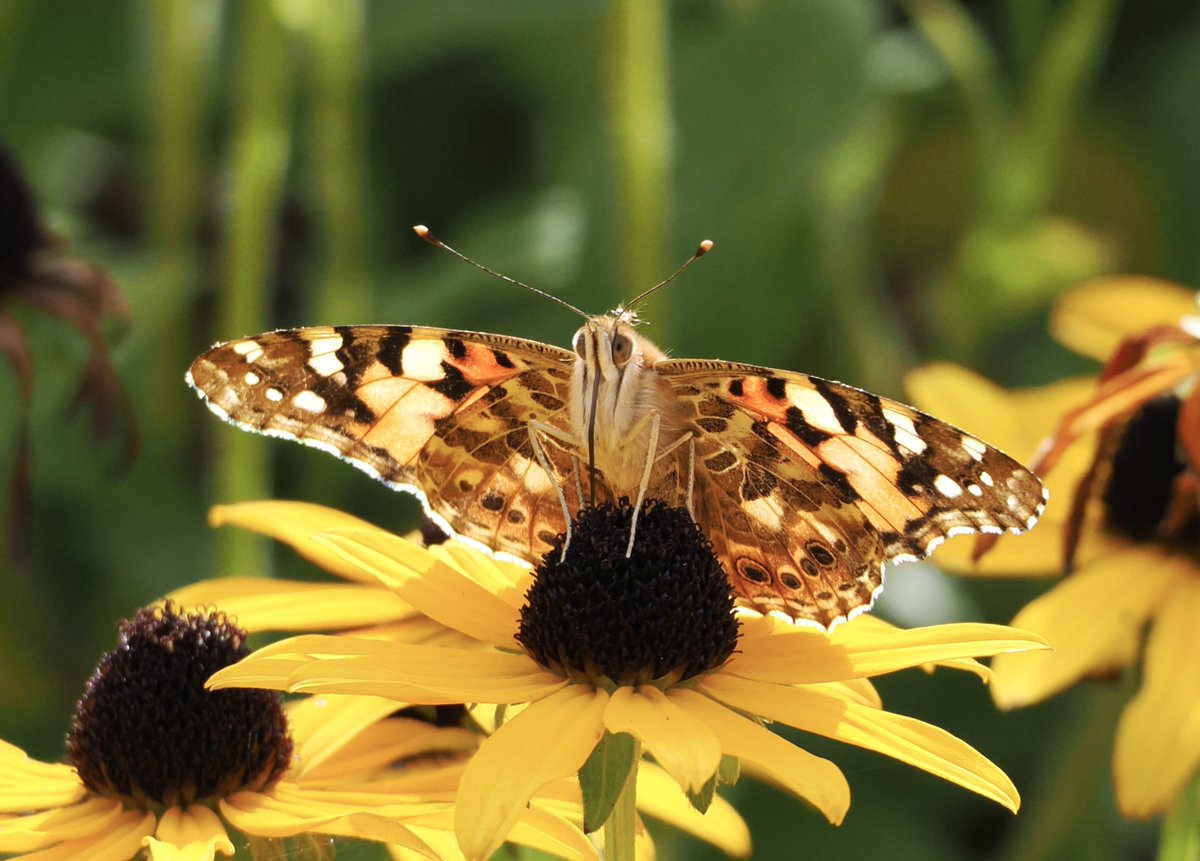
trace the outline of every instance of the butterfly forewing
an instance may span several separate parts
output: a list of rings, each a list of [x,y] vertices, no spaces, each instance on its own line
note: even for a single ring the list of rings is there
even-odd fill
[[[713,509],[740,509],[743,515],[721,531],[708,529],[742,602],[763,612],[776,611],[826,626],[869,607],[882,583],[882,563],[924,557],[948,536],[970,532],[1022,531],[1032,526],[1046,503],[1040,480],[1017,462],[961,430],[903,405],[849,386],[801,374],[723,362],[676,360],[657,363],[656,370],[672,384],[680,401],[688,405],[697,436],[697,503],[711,520]]]
[[[455,534],[525,559],[538,559],[565,524],[561,508],[546,476],[531,453],[527,428],[531,420],[564,428],[566,395],[574,353],[531,341],[469,332],[402,326],[354,326],[281,330],[216,346],[194,361],[187,377],[217,415],[245,429],[292,439],[332,452],[396,488],[419,493],[429,510]],[[548,453],[555,467],[569,469],[561,450]]]

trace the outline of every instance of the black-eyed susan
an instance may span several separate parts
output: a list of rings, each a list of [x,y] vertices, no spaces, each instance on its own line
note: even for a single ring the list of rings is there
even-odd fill
[[[1031,465],[1044,476],[1053,500],[1040,527],[1024,542],[1000,542],[977,561],[976,574],[1070,575],[1020,611],[1011,624],[1044,635],[1054,651],[998,657],[992,693],[1002,709],[1034,704],[1088,677],[1109,675],[1142,659],[1141,688],[1123,712],[1116,735],[1113,768],[1118,808],[1129,818],[1146,818],[1166,811],[1196,777],[1200,763],[1200,615],[1200,521],[1197,490],[1200,484],[1200,335],[1195,294],[1175,285],[1143,278],[1112,278],[1085,284],[1065,296],[1052,316],[1054,334],[1073,349],[1106,362],[1098,378],[1077,379],[1034,390],[1007,393],[960,369],[942,365],[917,371],[909,380],[916,400],[1019,454],[1038,451]],[[950,547],[933,561],[953,569],[970,566],[966,555]]]
[[[212,525],[246,528],[282,542],[326,572],[348,582],[329,583],[244,577],[210,579],[174,591],[168,599],[184,605],[220,605],[248,631],[347,631],[357,636],[393,641],[481,648],[483,644],[418,612],[377,579],[314,537],[336,529],[385,532],[362,520],[330,508],[296,501],[262,501],[215,506],[208,517]],[[703,817],[677,792],[663,792],[663,773],[652,767],[639,771],[638,811],[710,843],[733,857],[746,857],[750,852],[749,831],[734,809],[718,798]],[[431,546],[427,552],[466,572],[485,588],[521,594],[530,584],[530,572],[524,567],[495,562],[479,553],[463,553],[460,545]],[[578,784],[573,790],[549,787],[537,797],[565,819],[582,821]],[[453,838],[409,822],[409,827],[448,858],[459,852]],[[488,714],[479,715],[482,730],[493,730]],[[532,831],[523,840],[528,842],[538,835]],[[452,814],[442,819],[452,824]]]
[[[642,512],[632,556],[626,557],[630,510],[605,507],[590,510],[576,523],[566,559],[553,550],[533,580],[470,548],[452,544],[433,552],[378,530],[333,530],[315,540],[391,588],[404,602],[475,641],[471,648],[407,644],[344,636],[304,636],[280,641],[210,680],[215,688],[247,686],[379,696],[412,703],[480,703],[500,706],[504,718],[467,765],[457,796],[456,832],[467,858],[486,858],[504,838],[532,795],[547,784],[580,773],[601,744],[624,749],[624,769],[608,821],[632,822],[631,773],[640,749],[651,755],[685,792],[702,804],[719,777],[733,777],[735,758],[746,772],[765,778],[813,805],[830,822],[840,823],[849,805],[849,785],[836,765],[789,743],[763,726],[764,718],[893,756],[1016,809],[1018,793],[1002,771],[967,744],[937,727],[884,710],[868,677],[920,665],[1041,646],[1040,638],[1001,626],[954,624],[904,632],[875,624],[846,624],[830,635],[762,617],[735,618],[725,575],[687,512],[651,503]],[[628,857],[625,840],[633,830],[606,827],[609,857]],[[596,789],[585,775],[584,800]]]
[[[277,694],[264,691],[205,691],[205,678],[247,654],[243,633],[220,613],[184,614],[168,606],[147,608],[120,626],[120,645],[102,659],[78,705],[68,739],[66,764],[36,762],[15,746],[0,741],[0,852],[31,861],[85,858],[94,861],[127,861],[148,852],[157,861],[200,861],[234,853],[236,843],[248,841],[253,856],[276,857],[280,841],[327,842],[333,836],[388,842],[425,857],[442,858],[436,849],[452,822],[454,797],[465,760],[478,744],[477,733],[388,715],[396,710],[395,702],[359,697],[305,698],[284,711]],[[530,808],[512,836],[567,858],[591,858],[594,853],[580,831],[557,814]]]

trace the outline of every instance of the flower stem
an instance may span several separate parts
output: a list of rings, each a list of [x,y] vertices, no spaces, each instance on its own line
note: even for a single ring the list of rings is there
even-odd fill
[[[1200,772],[1193,776],[1191,784],[1178,796],[1164,821],[1158,855],[1158,861],[1200,861]]]
[[[640,757],[640,742],[635,740],[634,765],[629,771],[625,784],[607,821],[604,826],[604,861],[635,861],[636,856],[635,843],[637,814],[636,809],[636,787],[638,768]]]

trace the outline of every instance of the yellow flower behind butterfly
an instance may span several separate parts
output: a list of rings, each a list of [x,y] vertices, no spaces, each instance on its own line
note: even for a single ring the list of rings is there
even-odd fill
[[[996,625],[949,625],[901,632],[866,616],[828,635],[759,616],[734,617],[726,577],[686,512],[652,503],[641,512],[633,556],[625,559],[630,509],[607,506],[589,510],[576,525],[568,554],[551,551],[532,583],[529,572],[455,543],[427,550],[378,529],[335,529],[311,539],[315,545],[378,579],[402,600],[465,638],[463,643],[436,645],[391,642],[375,638],[309,635],[284,640],[215,675],[209,685],[380,696],[410,703],[479,703],[499,706],[498,727],[466,766],[457,796],[456,832],[467,858],[487,858],[539,788],[581,772],[602,740],[633,739],[633,747],[648,752],[689,796],[702,800],[721,778],[731,778],[739,767],[806,800],[831,822],[840,823],[849,806],[849,785],[837,766],[784,740],[762,725],[763,718],[880,752],[945,778],[1016,811],[1019,801],[1015,787],[997,766],[943,729],[884,710],[869,677],[938,661],[984,673],[971,657],[1042,646],[1039,637]]]
[[[1046,481],[1052,500],[1039,528],[1021,541],[1000,540],[974,564],[968,548],[947,547],[933,561],[945,567],[990,576],[1069,575],[1018,613],[1011,624],[1042,634],[1054,651],[997,657],[992,694],[1002,709],[1034,704],[1090,676],[1103,675],[1142,662],[1141,689],[1124,710],[1116,733],[1113,768],[1118,806],[1124,815],[1140,819],[1164,812],[1196,776],[1200,763],[1200,521],[1197,510],[1200,484],[1200,331],[1195,294],[1173,284],[1141,278],[1116,278],[1087,283],[1063,297],[1052,318],[1053,333],[1066,345],[1106,364],[1100,376],[1069,380],[1038,389],[1006,392],[959,368],[933,365],[910,375],[909,386],[919,404],[986,436],[1018,457],[1037,452],[1031,465]]]

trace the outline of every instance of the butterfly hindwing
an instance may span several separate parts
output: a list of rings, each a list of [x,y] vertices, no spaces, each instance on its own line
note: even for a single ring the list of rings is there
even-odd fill
[[[558,428],[566,427],[565,400],[574,354],[548,345],[508,337],[442,329],[395,326],[353,326],[282,330],[216,346],[194,361],[187,378],[219,416],[246,429],[291,439],[332,452],[390,485],[422,495],[428,509],[456,534],[523,558],[536,558],[565,524],[552,487],[532,456],[527,429],[533,419]],[[562,465],[562,452],[555,452],[555,465]]]
[[[739,528],[707,529],[743,602],[762,611],[776,610],[794,618],[813,620],[824,626],[869,607],[882,583],[883,562],[926,557],[945,537],[966,532],[1024,531],[1036,520],[1046,502],[1040,481],[1020,464],[965,432],[899,403],[845,385],[797,373],[721,362],[673,359],[655,366],[689,408],[697,439],[697,518],[712,518],[714,509],[739,509],[748,516]]]

